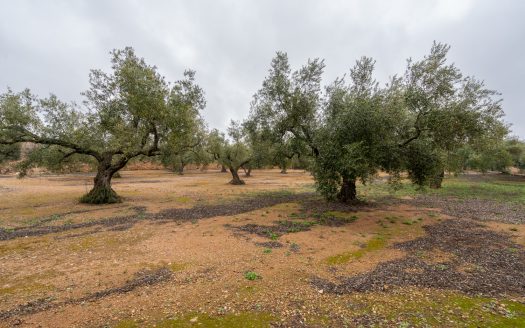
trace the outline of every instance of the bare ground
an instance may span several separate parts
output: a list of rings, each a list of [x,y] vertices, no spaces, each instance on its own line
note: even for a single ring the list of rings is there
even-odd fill
[[[191,173],[181,177],[161,171],[125,172],[114,188],[125,197],[124,203],[108,206],[85,206],[76,201],[85,190],[90,176],[65,176],[39,177],[21,181],[11,178],[1,179],[0,196],[8,200],[0,205],[0,262],[0,326],[46,327],[161,326],[240,326],[237,319],[254,327],[336,327],[422,325],[452,327],[467,322],[486,327],[508,321],[514,327],[525,315],[524,273],[525,226],[514,220],[510,211],[493,216],[497,221],[471,221],[472,211],[447,210],[446,204],[438,202],[416,203],[408,200],[387,205],[373,203],[350,206],[325,203],[311,193],[312,180],[306,173],[296,171],[284,176],[275,171],[256,171],[244,187],[228,186],[229,176],[218,173]],[[432,311],[423,319],[412,314],[422,310],[421,304]],[[259,278],[252,281],[245,279],[246,272],[256,272]],[[495,208],[489,207],[478,214],[483,218]],[[458,310],[468,300],[469,308]]]

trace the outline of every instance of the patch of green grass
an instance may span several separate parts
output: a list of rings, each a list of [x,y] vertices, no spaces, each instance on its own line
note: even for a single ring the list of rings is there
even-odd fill
[[[52,239],[48,237],[44,237],[36,239],[31,238],[27,239],[17,239],[3,242],[0,246],[0,256],[12,253],[22,254],[39,250],[45,249],[51,247],[52,243]]]
[[[248,280],[253,281],[259,279],[261,279],[261,276],[257,273],[253,271],[248,271],[244,273],[244,278]]]
[[[114,324],[113,328],[136,328],[140,327],[138,323],[131,319],[126,319],[119,322],[115,325]]]
[[[525,203],[525,185],[522,180],[518,180],[514,181],[509,178],[504,180],[501,176],[489,175],[484,176],[479,176],[475,179],[470,179],[466,177],[459,177],[449,178],[444,181],[442,188],[432,190],[433,194],[464,199],[476,198],[506,202]]]
[[[192,201],[192,198],[185,196],[182,196],[174,198],[174,201],[180,203],[184,203],[182,204],[188,203]]]
[[[269,231],[267,232],[268,238],[270,238],[272,240],[277,240],[279,237],[279,235],[273,232]]]
[[[358,216],[355,215],[348,212],[334,211],[327,211],[323,213],[316,213],[312,215],[316,220],[315,223],[322,225],[344,224],[351,223],[357,220]]]
[[[377,293],[361,294],[354,300],[357,304],[354,316],[373,313],[377,316],[402,326],[409,327],[466,327],[470,328],[483,327],[499,327],[503,328],[518,327],[525,327],[525,305],[515,301],[481,297],[469,296],[456,292],[451,292],[432,290],[410,290],[395,293]]]
[[[88,251],[94,249],[100,248],[104,248],[108,251],[112,251],[120,249],[126,246],[129,246],[137,244],[151,237],[153,233],[149,233],[126,235],[119,234],[101,235],[90,235],[76,239],[72,243],[67,246],[72,251],[78,252],[83,251]]]
[[[333,217],[335,218],[344,220],[348,222],[352,222],[358,219],[358,217],[357,216],[347,212],[337,211],[328,211],[324,213],[323,212],[323,216]]]
[[[168,267],[172,272],[176,272],[181,271],[187,268],[190,265],[187,263],[183,263],[171,262],[173,263],[168,263]]]
[[[272,253],[272,249],[268,248],[265,248],[263,251],[264,254],[268,254]]]
[[[283,220],[279,220],[281,221],[277,221],[277,224],[281,226],[286,228],[286,233],[294,233],[303,231],[308,230],[313,226],[317,224],[317,222],[315,221],[297,221]]]
[[[424,188],[426,189],[419,189],[413,185],[408,180],[404,180],[399,184],[395,188],[389,184],[384,182],[378,181],[364,185],[358,185],[358,191],[359,197],[365,200],[376,200],[387,197],[413,197],[424,194],[447,197],[453,197],[461,199],[470,199],[475,198],[491,200],[502,202],[520,203],[521,204],[525,203],[525,185],[522,179],[506,175],[500,175],[489,174],[483,175],[470,176],[466,175],[454,177],[448,175],[443,182],[442,188],[436,189]]]
[[[48,292],[54,289],[53,285],[46,283],[47,280],[51,278],[55,277],[59,274],[53,270],[47,270],[45,271],[34,274],[19,277],[17,276],[0,276],[0,297],[7,296],[26,294],[31,294],[37,292]]]
[[[406,180],[395,186],[389,184],[381,181],[372,182],[365,185],[358,185],[358,196],[364,200],[375,200],[387,197],[404,197],[408,196],[413,197],[422,192],[416,188],[418,187],[413,185],[407,180]]]
[[[356,251],[346,252],[326,258],[326,262],[330,265],[338,265],[347,263],[352,260],[358,259],[362,257],[367,253],[383,249],[387,243],[387,237],[383,234],[379,234],[373,238],[368,241],[362,248]]]

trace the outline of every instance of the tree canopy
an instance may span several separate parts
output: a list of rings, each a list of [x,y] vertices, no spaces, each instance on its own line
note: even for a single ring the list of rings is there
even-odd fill
[[[478,145],[490,139],[501,139],[508,131],[501,119],[503,114],[498,93],[486,88],[483,83],[471,77],[464,77],[458,68],[446,61],[449,46],[434,42],[429,55],[418,61],[409,60],[405,73],[400,76],[395,76],[384,86],[380,86],[373,77],[375,61],[367,56],[359,59],[348,75],[337,79],[323,90],[321,84],[325,61],[318,59],[310,60],[298,70],[291,72],[286,54],[278,52],[272,61],[270,70],[261,88],[254,96],[250,118],[261,131],[269,130],[274,139],[288,136],[310,148],[308,153],[314,160],[311,169],[319,192],[329,199],[338,199],[344,202],[356,199],[356,180],[366,182],[380,170],[388,171],[395,177],[406,170],[413,182],[419,185],[439,185],[446,162],[444,158],[447,153],[454,151],[467,144]]]
[[[53,154],[61,162],[74,156],[89,156],[97,162],[97,172],[92,190],[81,199],[84,203],[109,203],[119,201],[119,198],[111,187],[111,177],[127,164],[129,160],[138,156],[157,156],[165,144],[178,142],[183,143],[190,138],[192,121],[197,117],[198,111],[204,107],[203,91],[194,82],[194,72],[188,71],[185,75],[185,79],[177,82],[170,86],[158,72],[156,67],[148,65],[143,58],[138,57],[131,47],[111,52],[112,72],[108,73],[98,70],[92,70],[89,76],[90,89],[83,93],[85,100],[82,106],[62,102],[54,95],[40,99],[27,90],[17,93],[10,90],[0,96],[0,144],[12,145],[22,142],[28,142],[41,145],[37,150]]]
[[[203,91],[196,83],[194,70],[186,70],[182,79],[170,84],[158,73],[156,66],[150,66],[129,47],[111,52],[111,73],[93,69],[89,75],[90,86],[81,105],[62,102],[54,95],[40,99],[28,90],[16,92],[9,89],[0,96],[0,161],[17,157],[20,143],[36,144],[21,164],[22,174],[34,165],[43,165],[55,169],[78,163],[89,163],[97,167],[93,188],[81,201],[89,203],[112,203],[120,200],[111,186],[111,178],[133,158],[160,156],[161,162],[181,173],[188,162],[205,163],[216,161],[231,172],[233,185],[245,184],[237,172],[242,167],[248,176],[252,168],[278,165],[284,174],[292,161],[300,159],[313,174],[318,191],[328,199],[346,202],[357,199],[356,181],[367,183],[381,171],[390,172],[391,180],[396,181],[404,171],[415,185],[440,187],[445,170],[458,171],[468,166],[485,170],[496,167],[501,169],[513,164],[523,168],[525,150],[519,140],[505,139],[509,129],[502,120],[503,112],[498,92],[486,88],[483,82],[464,74],[446,59],[450,48],[447,44],[434,43],[428,55],[419,60],[408,59],[406,71],[393,77],[383,86],[374,79],[375,60],[368,57],[359,58],[349,72],[326,86],[321,83],[325,65],[322,59],[312,59],[296,70],[291,69],[286,52],[277,52],[261,87],[254,95],[248,119],[243,122],[232,121],[226,135],[218,130],[209,131],[200,115],[206,104]]]

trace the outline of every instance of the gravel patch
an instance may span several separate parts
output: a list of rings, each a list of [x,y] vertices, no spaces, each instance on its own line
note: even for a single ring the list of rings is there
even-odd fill
[[[525,206],[520,204],[483,199],[460,199],[448,197],[430,196],[420,196],[411,200],[401,200],[401,202],[420,208],[428,207],[435,208],[441,208],[443,213],[451,216],[474,219],[484,221],[497,221],[506,223],[521,224],[525,224]]]

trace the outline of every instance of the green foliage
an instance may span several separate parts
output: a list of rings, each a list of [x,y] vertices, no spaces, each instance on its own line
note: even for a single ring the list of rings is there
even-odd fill
[[[20,158],[20,146],[19,144],[9,145],[4,145],[0,144],[0,164],[4,163],[3,162],[19,160]]]
[[[428,140],[421,139],[423,140],[417,140],[408,145],[405,150],[406,162],[405,166],[411,180],[414,184],[420,187],[428,185],[432,179],[433,179],[444,170],[444,160],[441,152],[430,144]]]
[[[171,133],[162,147],[161,156],[161,162],[167,167],[182,174],[184,167],[189,163],[202,164],[204,165],[209,163],[211,159],[209,155],[204,149],[204,144],[206,125],[200,116],[200,112],[205,106],[204,92],[195,82],[195,71],[188,70],[184,73],[185,79],[176,82],[170,93],[170,98],[168,102],[168,106],[172,107],[170,120],[178,133]]]
[[[243,167],[251,162],[254,154],[245,141],[245,132],[239,123],[232,120],[228,130],[230,140],[226,139],[224,134],[215,129],[208,134],[206,142],[206,151],[211,154],[215,160],[229,169],[232,176],[231,184],[244,184],[244,181],[239,178],[238,173],[239,168]]]
[[[317,190],[328,199],[351,200],[356,198],[356,181],[368,182],[380,170],[392,173],[394,183],[399,180],[400,172],[406,170],[414,184],[440,187],[444,169],[461,167],[460,158],[449,157],[463,147],[469,146],[477,150],[487,150],[487,145],[499,143],[508,131],[501,119],[503,114],[498,93],[485,88],[483,83],[471,77],[464,77],[458,68],[446,61],[449,46],[435,42],[428,56],[419,61],[408,61],[406,72],[400,77],[394,76],[386,86],[380,87],[373,77],[374,59],[362,57],[350,71],[348,84],[343,77],[337,79],[327,87],[325,94],[321,93],[321,78],[325,63],[320,59],[311,60],[299,70],[292,72],[286,54],[278,52],[272,61],[268,76],[263,82],[262,88],[254,95],[249,122],[254,134],[279,145],[300,145],[295,148],[300,155],[312,157],[312,163],[309,168],[314,174]],[[508,158],[499,153],[494,158],[503,161],[492,165],[502,167],[508,164]]]
[[[512,162],[512,165],[522,170],[525,170],[525,142],[520,140],[517,138],[511,138],[505,142],[505,146],[506,150],[509,154]]]
[[[61,102],[54,94],[47,98],[39,99],[28,90],[16,93],[9,89],[5,93],[0,95],[0,144],[14,145],[23,142],[38,144],[21,167],[23,173],[34,164],[44,165],[56,170],[66,164],[78,161],[97,161],[97,175],[95,179],[95,188],[83,200],[90,202],[113,202],[115,198],[110,186],[112,176],[126,165],[128,161],[139,156],[155,156],[160,154],[162,148],[181,147],[193,138],[194,126],[198,124],[198,113],[204,106],[203,92],[194,82],[194,71],[185,71],[185,78],[170,86],[158,72],[156,67],[146,64],[145,60],[137,56],[132,48],[128,47],[121,50],[114,50],[111,54],[112,73],[106,73],[100,70],[92,70],[89,76],[89,89],[83,93],[85,100],[82,106]]]
[[[244,273],[245,280],[246,279],[252,281],[259,279],[261,279],[261,277],[260,275],[253,271],[248,271]]]

